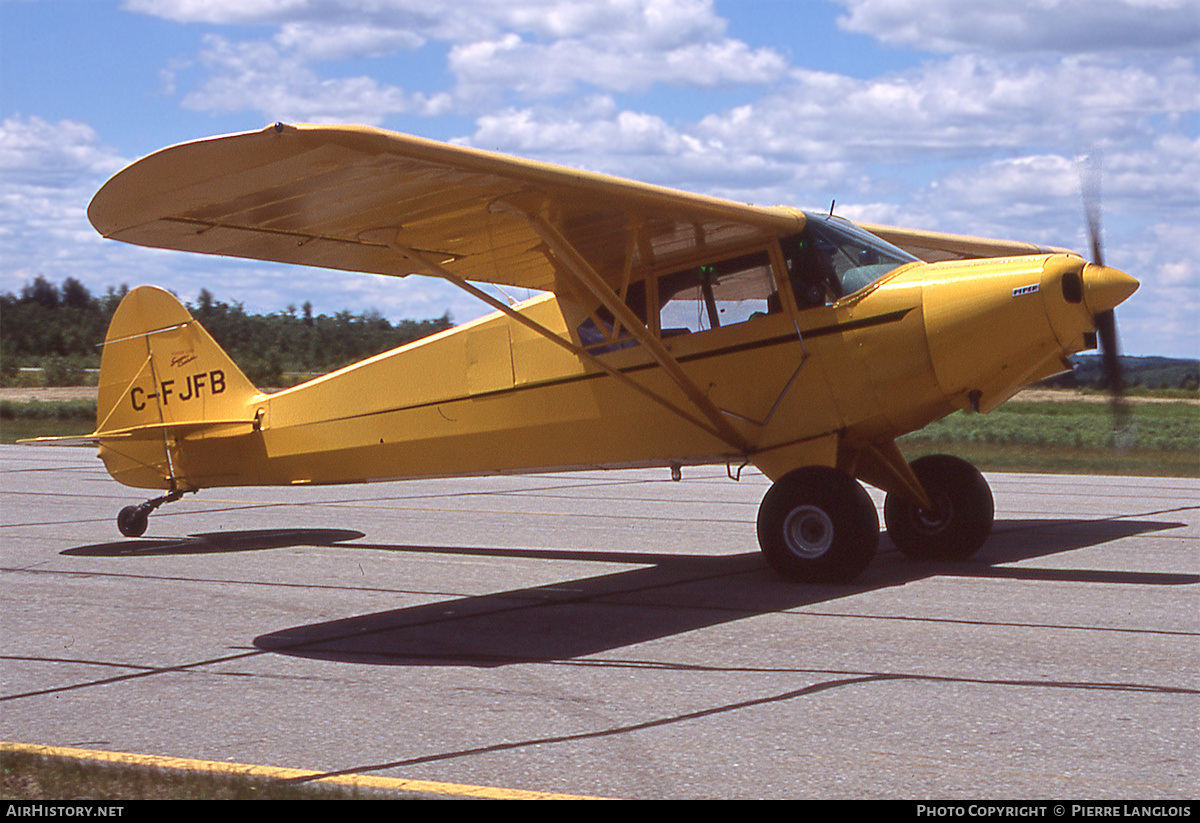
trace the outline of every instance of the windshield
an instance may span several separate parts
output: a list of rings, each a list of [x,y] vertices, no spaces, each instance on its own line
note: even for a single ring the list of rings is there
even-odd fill
[[[917,261],[915,257],[878,237],[863,230],[849,221],[835,217],[806,214],[807,221],[805,231],[799,236],[796,250],[803,260],[806,270],[805,279],[811,282],[820,280],[832,288],[834,299],[850,294],[875,282],[896,268]]]

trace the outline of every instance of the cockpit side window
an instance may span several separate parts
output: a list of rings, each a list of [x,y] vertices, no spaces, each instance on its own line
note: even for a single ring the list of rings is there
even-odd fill
[[[768,249],[670,272],[656,280],[661,337],[700,332],[734,325],[784,311]],[[907,253],[839,218],[806,215],[804,231],[779,241],[789,278],[799,309],[827,305],[875,282],[894,269],[917,260]],[[638,345],[627,329],[621,326],[606,307],[599,306],[576,328],[582,345],[593,355],[618,351]],[[647,326],[647,281],[638,280],[629,284],[624,302]]]
[[[781,242],[798,305],[803,308],[830,303],[876,282],[894,269],[918,260],[906,252],[840,218],[806,215],[807,221],[804,231]]]
[[[618,326],[611,311],[600,305],[577,329],[582,345],[593,354],[601,354],[621,350],[635,346],[636,342],[630,335],[628,329]],[[625,302],[644,325],[647,314],[646,284],[644,280],[639,280],[630,284],[626,294]]]
[[[686,269],[662,277],[658,282],[660,309],[660,325],[663,337],[724,327],[748,321],[757,317],[782,311],[768,252],[764,251]]]
[[[797,306],[801,309],[826,305],[841,296],[833,267],[827,255],[818,250],[818,246],[809,232],[782,239],[781,245]]]

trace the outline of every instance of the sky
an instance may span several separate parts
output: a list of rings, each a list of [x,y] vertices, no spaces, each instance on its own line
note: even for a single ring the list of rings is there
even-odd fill
[[[1200,267],[1193,245],[1200,234],[1200,0],[569,0],[0,0],[0,292],[16,292],[40,275],[58,284],[72,276],[97,294],[121,285],[157,284],[193,303],[201,289],[260,313],[312,303],[315,313],[378,311],[391,319],[450,316],[462,323],[490,309],[440,280],[352,274],[138,248],[100,238],[86,219],[86,204],[105,180],[130,162],[168,145],[218,134],[259,129],[275,121],[365,124],[747,202],[836,211],[850,219],[1088,249],[1081,193],[1082,157],[1098,157],[1105,262],[1138,277],[1143,287],[1116,312],[1125,354],[1200,357]]]

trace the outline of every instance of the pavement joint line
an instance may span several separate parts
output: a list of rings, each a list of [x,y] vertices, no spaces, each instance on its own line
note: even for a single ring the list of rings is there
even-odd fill
[[[526,790],[343,773],[325,776],[323,772],[288,768],[111,751],[95,750],[0,741],[0,753],[20,753],[48,757],[57,757],[127,766],[134,766],[226,775],[232,775],[298,782],[305,781],[334,784],[356,788],[409,792],[484,799],[537,800],[592,800],[605,798]]]

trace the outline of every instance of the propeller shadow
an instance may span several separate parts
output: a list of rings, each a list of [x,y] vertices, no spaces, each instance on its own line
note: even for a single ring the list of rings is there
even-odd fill
[[[940,575],[1117,582],[1151,585],[1182,585],[1200,582],[1200,575],[1006,568],[1002,564],[1084,548],[1120,538],[1187,525],[1157,521],[1001,520],[983,553],[964,563],[915,563],[900,555],[884,537],[879,556],[863,576],[850,585],[799,585],[783,581],[769,571],[759,552],[722,556],[638,553],[354,544],[355,548],[402,552],[614,562],[639,566],[588,578],[395,609],[290,628],[256,637],[254,644],[258,649],[299,657],[380,665],[454,665],[489,667],[518,663],[570,660],[759,615],[835,600],[860,592],[882,589]]]

